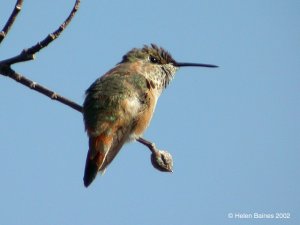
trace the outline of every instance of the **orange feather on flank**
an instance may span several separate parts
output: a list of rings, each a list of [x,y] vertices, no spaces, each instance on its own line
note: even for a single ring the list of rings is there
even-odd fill
[[[137,136],[138,136],[142,135],[145,130],[148,126],[151,120],[156,104],[157,99],[150,89],[147,93],[148,106],[138,117],[136,126],[134,130],[134,134]]]
[[[108,145],[107,146],[111,144],[112,140],[112,136],[110,135],[101,134],[101,136],[100,134],[97,138],[96,136],[95,143],[95,149],[97,149],[100,142],[101,143],[104,145]]]

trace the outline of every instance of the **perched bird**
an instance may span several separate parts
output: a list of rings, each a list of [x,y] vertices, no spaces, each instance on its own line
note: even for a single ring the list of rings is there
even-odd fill
[[[142,139],[142,134],[148,126],[153,115],[158,98],[173,78],[176,71],[179,67],[189,66],[206,67],[216,67],[216,65],[192,63],[180,63],[174,60],[170,54],[165,50],[157,45],[151,44],[140,49],[134,48],[125,55],[123,57],[122,61],[93,83],[86,91],[86,97],[83,106],[83,114],[85,126],[89,139],[89,149],[87,155],[84,176],[84,184],[87,188],[92,182],[99,171],[103,173],[107,167],[113,160],[126,141],[137,140],[151,148],[145,139]],[[151,161],[154,167],[162,171],[172,171],[172,160],[170,154],[164,151],[152,151]]]

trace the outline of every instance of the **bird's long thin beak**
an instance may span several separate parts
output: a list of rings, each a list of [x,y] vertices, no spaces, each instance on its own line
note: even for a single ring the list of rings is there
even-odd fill
[[[176,62],[176,66],[181,67],[204,67],[215,68],[219,66],[216,65],[209,64],[195,63],[190,63],[180,62]]]

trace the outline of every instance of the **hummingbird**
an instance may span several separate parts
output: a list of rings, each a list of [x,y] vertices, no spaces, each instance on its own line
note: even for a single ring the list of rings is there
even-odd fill
[[[86,95],[83,106],[83,117],[86,131],[89,138],[89,149],[87,155],[83,181],[86,188],[94,181],[98,172],[103,173],[116,156],[125,143],[131,141],[136,140],[149,147],[152,152],[151,161],[154,167],[159,170],[168,172],[172,171],[173,162],[170,154],[165,151],[157,151],[154,144],[142,138],[143,133],[149,125],[155,109],[157,101],[162,92],[169,84],[174,77],[176,71],[182,67],[217,67],[216,65],[197,63],[192,63],[178,62],[174,60],[170,53],[154,44],[148,45],[144,45],[143,48],[134,48],[124,55],[121,61],[117,65],[95,81],[86,91]]]

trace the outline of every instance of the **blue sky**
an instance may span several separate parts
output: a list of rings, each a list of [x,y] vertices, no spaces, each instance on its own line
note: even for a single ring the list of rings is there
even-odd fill
[[[217,69],[193,68],[182,68],[159,100],[154,117],[144,137],[155,142],[159,148],[168,150],[174,157],[174,174],[159,173],[150,165],[150,151],[138,143],[127,144],[107,170],[104,176],[98,176],[96,180],[88,189],[84,188],[82,180],[88,141],[83,125],[82,116],[77,112],[28,89],[5,77],[0,76],[0,153],[0,175],[2,182],[0,194],[0,223],[8,225],[23,224],[70,224],[143,225],[162,224],[183,225],[206,224],[300,224],[299,170],[300,151],[300,89],[300,2],[295,0],[283,1],[233,1],[190,0],[182,1],[128,1],[83,1],[75,18],[60,38],[38,54],[36,60],[15,65],[14,69],[37,82],[50,88],[60,94],[82,104],[85,91],[93,81],[115,65],[129,49],[151,43],[156,43],[169,51],[176,60],[217,64],[221,67]],[[37,1],[29,0],[24,2],[24,7],[10,33],[1,46],[0,60],[16,55],[23,49],[31,46],[55,29],[65,18],[73,5],[73,1]],[[228,213],[245,214],[263,213],[267,214],[290,213],[291,219],[228,219]],[[15,3],[5,0],[0,3],[0,27],[4,25]]]

